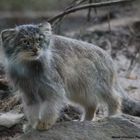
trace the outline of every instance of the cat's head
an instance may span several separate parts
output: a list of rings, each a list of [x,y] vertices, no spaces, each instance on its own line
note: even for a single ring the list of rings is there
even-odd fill
[[[21,25],[11,29],[7,29],[2,31],[1,34],[2,43],[3,49],[7,58],[10,59],[14,59],[20,61],[31,61],[39,59],[42,54],[43,56],[44,51],[48,48],[50,43],[51,27],[49,23],[44,23],[37,25],[29,24],[25,25]]]

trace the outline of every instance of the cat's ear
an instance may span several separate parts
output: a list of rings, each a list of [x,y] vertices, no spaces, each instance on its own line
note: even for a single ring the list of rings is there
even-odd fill
[[[41,23],[37,26],[39,27],[41,31],[48,33],[52,33],[52,29],[50,23],[46,22],[42,23]]]
[[[1,37],[2,41],[9,40],[9,39],[14,37],[16,35],[17,31],[14,29],[6,29],[1,32]]]

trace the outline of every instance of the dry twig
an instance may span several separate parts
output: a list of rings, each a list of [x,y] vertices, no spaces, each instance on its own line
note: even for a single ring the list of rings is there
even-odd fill
[[[119,4],[133,1],[135,0],[114,0],[116,1],[111,1],[103,2],[95,3],[85,4],[81,6],[77,6],[73,8],[71,8],[62,12],[54,17],[53,17],[49,19],[48,18],[48,22],[52,23],[60,18],[64,17],[64,16],[77,11],[89,8],[94,8],[108,6]]]

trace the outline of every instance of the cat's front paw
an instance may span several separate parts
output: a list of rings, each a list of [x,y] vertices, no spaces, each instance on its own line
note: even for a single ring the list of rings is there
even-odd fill
[[[41,131],[50,129],[54,123],[49,122],[45,121],[42,121],[40,119],[35,127],[35,129],[36,129]]]

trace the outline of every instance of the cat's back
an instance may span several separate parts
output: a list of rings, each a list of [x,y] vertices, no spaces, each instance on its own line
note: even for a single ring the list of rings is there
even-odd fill
[[[110,56],[103,50],[97,46],[94,45],[89,43],[69,38],[61,36],[53,35],[52,37],[53,41],[52,50],[53,61],[52,62],[54,66],[62,78],[64,82],[65,84],[65,81],[68,85],[72,85],[73,87],[78,88],[74,86],[77,85],[76,81],[84,81],[84,84],[85,82],[88,87],[90,80],[87,79],[93,78],[95,79],[94,81],[98,83],[100,81],[106,81],[106,83],[111,84],[113,80],[113,78],[115,74],[115,70],[113,62]],[[70,87],[69,89],[71,89],[71,86]],[[80,82],[79,85],[81,85]]]
[[[54,45],[55,49],[60,49],[64,50],[69,49],[69,50],[74,49],[76,50],[77,49],[85,51],[86,50],[91,50],[89,51],[93,50],[96,51],[94,50],[98,50],[102,51],[103,50],[98,47],[90,43],[85,42],[80,40],[77,40],[72,38],[56,35],[52,35]]]
[[[52,46],[52,50],[60,55],[65,59],[67,57],[72,58],[70,59],[77,58],[79,61],[79,59],[84,58],[88,59],[95,62],[96,61],[101,61],[107,63],[112,63],[112,61],[111,57],[107,54],[108,53],[99,47],[93,44],[89,43],[83,41],[70,38],[62,36],[56,35],[52,35],[53,44]]]

